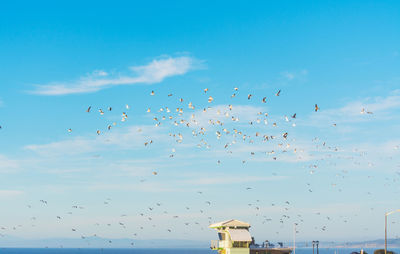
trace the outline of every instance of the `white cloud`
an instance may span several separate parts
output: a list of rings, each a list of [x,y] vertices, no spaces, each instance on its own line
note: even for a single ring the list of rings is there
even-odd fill
[[[227,185],[231,184],[248,183],[253,182],[272,181],[281,180],[287,177],[285,177],[279,176],[281,177],[271,177],[249,176],[232,176],[216,175],[213,177],[199,178],[188,180],[181,181],[184,183],[199,185],[216,185],[227,184]]]
[[[12,198],[23,194],[24,193],[23,191],[15,190],[0,190],[0,198]]]
[[[297,71],[284,71],[280,73],[282,77],[288,81],[291,81],[296,79],[303,80],[307,77],[308,73],[308,70],[304,69],[305,70]]]
[[[62,82],[55,82],[44,85],[36,85],[36,89],[30,92],[34,94],[54,96],[58,95],[75,94],[96,92],[100,90],[115,86],[138,84],[138,83],[149,84],[162,82],[165,78],[173,76],[182,75],[193,69],[196,61],[192,58],[185,56],[173,58],[171,57],[163,59],[154,60],[147,65],[141,66],[134,66],[129,68],[137,75],[119,76],[110,77],[110,74],[102,70],[95,70],[92,74],[85,76],[74,82],[70,82],[66,83]]]
[[[348,123],[363,122],[368,121],[372,119],[378,120],[387,119],[391,119],[396,116],[396,114],[392,114],[394,109],[395,110],[400,108],[400,91],[395,89],[389,96],[385,97],[380,97],[366,98],[362,100],[354,101],[348,103],[344,106],[340,108],[332,109],[328,109],[324,110],[323,105],[319,104],[317,105],[322,109],[317,113],[312,113],[310,119],[313,121],[306,120],[304,124],[318,125],[322,123],[324,124],[329,123]],[[365,109],[365,113],[361,115],[361,110]],[[372,112],[372,114],[367,114],[366,112]]]
[[[264,117],[257,114],[260,112],[265,112],[266,109],[262,107],[258,107],[246,105],[233,105],[231,110],[229,109],[229,105],[212,105],[205,111],[201,110],[197,110],[194,114],[194,118],[189,120],[194,125],[198,127],[204,127],[213,125],[208,121],[212,120],[212,122],[220,121],[226,124],[233,122],[231,117],[234,117],[238,122],[246,124],[250,121],[256,121],[258,117],[260,120]]]
[[[160,140],[164,137],[160,133],[161,127],[142,125],[144,126],[132,126],[97,136],[89,138],[85,137],[77,137],[72,139],[53,142],[45,144],[36,144],[26,145],[24,149],[34,152],[42,156],[49,156],[82,155],[92,152],[102,151],[112,146],[114,148],[123,149],[144,148],[144,142],[149,141],[150,138]]]
[[[0,172],[9,172],[16,171],[19,167],[18,161],[10,159],[3,155],[0,155]]]
[[[93,191],[104,190],[110,190],[117,191],[115,190],[131,191],[150,192],[154,193],[165,192],[183,192],[187,190],[180,189],[175,186],[169,186],[159,183],[145,182],[141,182],[143,183],[127,184],[113,184],[99,183],[91,185],[88,186],[88,189]]]
[[[94,141],[92,140],[80,138],[76,138],[76,139],[60,141],[50,143],[46,144],[34,144],[25,146],[24,149],[32,151],[37,153],[43,156],[65,155],[78,154],[96,151],[97,146],[96,146]]]
[[[385,113],[385,111],[398,108],[400,107],[400,98],[399,91],[393,91],[392,94],[386,97],[381,97],[367,98],[366,100],[353,102],[340,109],[339,109],[341,113],[347,115],[351,116],[360,115],[360,113],[363,108],[367,111],[373,112],[374,114],[381,113]]]

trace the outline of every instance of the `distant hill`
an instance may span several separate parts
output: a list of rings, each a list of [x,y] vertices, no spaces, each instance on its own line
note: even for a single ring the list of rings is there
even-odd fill
[[[97,237],[73,238],[58,238],[36,239],[28,239],[20,238],[4,235],[0,239],[0,248],[10,248],[14,247],[25,248],[46,248],[58,248],[62,247],[67,248],[132,248],[130,247],[139,248],[209,248],[210,241],[202,241],[178,239],[158,239],[138,240],[123,238],[113,239]],[[366,248],[384,248],[384,239],[377,239],[377,240],[350,242],[334,242],[320,241],[319,248],[353,248],[357,249]],[[400,239],[388,239],[388,248],[400,248]],[[297,242],[295,247],[302,248],[312,248],[311,242]],[[287,242],[285,246],[292,246],[292,242]]]
[[[379,240],[374,240],[358,242],[353,242],[345,243],[340,245],[336,245],[337,247],[346,248],[383,248],[384,246],[384,239],[377,239]],[[387,240],[388,248],[400,248],[400,239],[389,239]]]
[[[319,246],[321,248],[383,248],[384,246],[384,239],[379,239],[375,240],[362,241],[348,242],[334,242],[320,241]],[[400,239],[388,239],[387,244],[388,242],[388,248],[400,248]],[[312,248],[312,243],[310,242],[299,242],[295,245],[300,248],[308,248],[306,247]],[[292,244],[293,243],[289,243],[286,245],[291,246]]]

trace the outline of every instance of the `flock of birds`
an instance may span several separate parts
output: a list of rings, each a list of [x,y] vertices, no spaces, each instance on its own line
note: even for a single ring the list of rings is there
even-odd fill
[[[221,151],[235,158],[244,157],[239,160],[244,164],[256,156],[263,156],[268,161],[276,161],[290,153],[297,160],[302,163],[310,175],[315,175],[320,165],[333,165],[337,162],[328,161],[334,157],[349,160],[356,164],[361,164],[366,153],[357,150],[353,151],[353,156],[347,156],[341,155],[341,148],[318,138],[312,139],[313,153],[321,153],[312,160],[302,160],[308,153],[302,148],[292,144],[296,138],[292,137],[290,128],[295,128],[298,116],[295,111],[275,119],[269,115],[269,112],[258,112],[254,115],[238,114],[235,104],[212,106],[215,101],[208,88],[202,90],[206,96],[205,106],[198,107],[182,98],[177,99],[181,105],[177,107],[163,106],[156,110],[149,107],[142,112],[149,115],[155,127],[167,126],[169,131],[168,135],[173,141],[174,146],[185,143],[184,137],[190,136],[190,140],[196,140],[196,147],[211,150],[214,146],[217,151]],[[198,204],[200,209],[182,205],[182,211],[195,211],[202,218],[194,221],[179,213],[175,214],[169,211],[161,201],[146,207],[141,207],[137,214],[122,214],[114,222],[106,223],[96,222],[95,226],[115,227],[130,231],[132,240],[131,245],[135,246],[135,239],[140,238],[141,232],[146,228],[151,228],[168,233],[177,232],[171,227],[160,229],[154,216],[156,212],[184,227],[190,227],[190,232],[195,228],[205,231],[207,224],[213,223],[217,218],[210,216],[214,203],[212,194],[208,194],[208,199],[200,198]],[[306,218],[300,213],[293,212],[292,201],[279,201],[268,204],[260,198],[252,201],[250,197],[247,207],[253,214],[255,219],[262,224],[277,222],[280,228],[297,223],[299,231]],[[90,239],[102,236],[101,232],[83,233],[78,226],[71,226],[71,230],[89,243]],[[96,135],[105,135],[119,126],[118,121],[113,121],[95,130]],[[91,105],[86,108],[86,114],[96,113],[101,117],[116,110],[112,107],[94,109]],[[68,216],[72,216],[73,210],[84,211],[84,206],[74,204],[70,206],[71,211],[53,216],[61,223]],[[328,230],[328,223],[333,221],[332,217],[316,210],[315,215],[325,218],[326,224],[314,227],[319,233]],[[349,172],[342,170],[336,174],[336,182],[332,182],[330,187],[335,188],[341,193],[342,189],[337,187],[339,182]],[[119,113],[121,123],[128,122],[131,106],[126,104],[123,111]],[[21,225],[6,227],[1,227],[0,236],[5,236],[22,227]],[[250,147],[255,146],[255,150],[245,154],[234,147],[240,142]],[[142,225],[129,225],[127,218],[134,218],[143,221]],[[281,214],[279,218],[274,218],[266,213],[266,208],[271,209]],[[352,218],[342,215],[336,218],[335,224],[339,220],[345,224]],[[304,184],[307,193],[314,192],[311,181]],[[157,141],[150,138],[143,143],[144,147],[150,146]],[[232,100],[239,95],[239,89],[235,87],[231,96]],[[261,96],[259,102],[263,104],[267,103],[271,98]],[[309,109],[316,113],[320,112],[320,107],[316,104]],[[173,147],[168,157],[172,159],[176,157],[176,151]],[[51,201],[43,200],[38,201],[45,207],[51,204]],[[112,200],[108,198],[103,201],[104,206],[112,205]],[[374,114],[362,107],[360,114]],[[150,173],[155,177],[159,176],[159,171],[155,169]],[[32,226],[36,226],[37,216],[31,218]],[[247,100],[254,100],[256,96],[248,93]],[[254,186],[247,186],[243,190],[251,192]],[[202,197],[207,190],[201,190],[196,193]],[[277,97],[281,96],[282,91],[280,89],[273,95]],[[223,163],[223,158],[216,160],[216,166]],[[151,91],[149,96],[156,96],[156,91]],[[68,128],[67,133],[72,133],[76,130]],[[107,240],[109,245],[113,244],[112,240]],[[166,96],[174,98],[173,93]],[[27,205],[30,209],[35,205]],[[242,121],[242,117],[247,120]],[[336,126],[336,122],[331,125]],[[142,129],[138,129],[139,134]],[[276,171],[271,174],[276,175]],[[357,213],[352,216],[357,217]],[[278,236],[279,231],[275,231]]]

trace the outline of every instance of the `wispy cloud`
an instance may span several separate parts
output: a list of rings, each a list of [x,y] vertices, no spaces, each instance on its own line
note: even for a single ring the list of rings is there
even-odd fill
[[[372,119],[378,120],[387,119],[391,119],[396,116],[392,112],[400,108],[400,90],[396,90],[391,92],[391,94],[385,97],[371,97],[360,100],[354,101],[348,103],[344,106],[340,108],[326,109],[327,110],[322,109],[319,113],[313,113],[310,117],[311,121],[307,120],[308,123],[313,125],[323,123],[328,123],[332,122],[341,123],[350,123],[363,122],[368,121]],[[323,105],[317,104],[322,108],[323,108]],[[371,114],[367,114],[366,112],[371,112]]]
[[[131,149],[144,147],[144,142],[149,141],[149,136],[153,139],[162,140],[163,137],[160,133],[161,127],[156,127],[152,125],[145,125],[141,126],[132,126],[113,132],[98,136],[85,137],[81,136],[71,139],[64,140],[43,144],[32,144],[24,146],[24,149],[34,152],[42,156],[53,157],[69,155],[83,155],[91,152],[95,152],[105,150],[111,146],[115,149]]]
[[[265,112],[266,108],[247,105],[235,105],[230,109],[229,105],[214,105],[206,109],[206,111],[202,110],[197,110],[194,114],[190,115],[190,119],[188,119],[194,127],[209,127],[213,126],[215,122],[219,121],[227,124],[233,122],[239,122],[245,124],[251,121],[255,121],[260,118],[259,112]],[[234,121],[231,119],[235,119]]]
[[[270,177],[248,176],[234,176],[220,175],[216,175],[213,177],[200,178],[188,180],[183,181],[184,183],[198,185],[212,185],[231,184],[248,183],[252,182],[273,181],[282,180],[286,178],[282,176],[278,177]]]
[[[91,185],[90,184],[87,188],[92,191],[105,190],[113,190],[134,191],[158,193],[161,192],[183,192],[186,190],[178,188],[175,186],[169,186],[161,183],[157,183],[143,182],[144,183],[128,184],[119,184],[99,183]]]
[[[299,80],[303,80],[307,77],[308,73],[308,70],[304,69],[303,70],[297,71],[284,71],[280,73],[282,78],[286,80],[287,81],[292,81],[297,79]]]
[[[12,198],[16,196],[22,195],[23,193],[22,191],[16,190],[0,190],[0,198]]]
[[[97,70],[90,74],[80,78],[76,81],[72,82],[54,82],[44,85],[40,84],[36,85],[36,89],[30,92],[34,94],[50,96],[96,92],[107,88],[115,86],[139,84],[150,84],[162,82],[166,78],[185,74],[196,67],[196,60],[187,56],[182,56],[180,57],[171,57],[155,60],[146,65],[140,66],[135,66],[128,68],[135,74],[131,75],[117,75],[119,76],[112,75],[102,70]]]
[[[3,155],[0,155],[0,172],[4,173],[5,172],[11,172],[15,171],[19,169],[19,163],[15,160],[10,159],[7,157]]]

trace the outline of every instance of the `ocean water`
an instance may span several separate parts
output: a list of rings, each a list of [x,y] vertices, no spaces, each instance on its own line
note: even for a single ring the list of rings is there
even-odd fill
[[[217,252],[206,248],[204,249],[142,249],[138,248],[124,249],[98,249],[94,248],[92,249],[56,248],[0,248],[0,254],[67,254],[133,254],[217,254]],[[319,254],[349,254],[355,251],[360,251],[360,249],[353,249],[347,248],[343,249],[329,248],[319,248]],[[312,254],[312,248],[296,248],[296,254]],[[373,254],[375,249],[367,248],[363,250],[369,254]],[[389,249],[393,251],[400,254],[400,249]],[[316,249],[314,254],[317,254]]]
[[[209,249],[147,249],[133,248],[129,249],[114,249],[108,248],[104,249],[96,248],[91,249],[87,248],[32,248],[0,248],[0,254],[217,254],[217,252]]]

